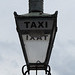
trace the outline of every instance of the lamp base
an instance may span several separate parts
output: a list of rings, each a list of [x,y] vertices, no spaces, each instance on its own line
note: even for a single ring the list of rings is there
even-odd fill
[[[22,68],[22,74],[25,75],[28,73],[28,75],[30,75],[30,70],[28,68],[27,71],[24,71],[24,68],[28,65],[24,65]],[[51,70],[49,65],[48,65],[46,70],[45,71],[46,75],[51,75],[50,70]],[[36,75],[37,75],[37,69],[35,69],[36,71]]]

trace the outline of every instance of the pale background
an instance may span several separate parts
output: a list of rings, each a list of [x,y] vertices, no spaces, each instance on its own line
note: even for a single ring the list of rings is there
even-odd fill
[[[52,75],[75,75],[75,0],[44,0],[44,12],[46,13],[53,14],[57,9],[58,11],[58,20],[57,24],[58,26],[58,30],[55,41],[54,46],[51,57],[49,65],[51,66],[51,71]],[[23,55],[20,44],[17,32],[16,31],[16,26],[13,13],[15,11],[19,12],[17,13],[19,14],[23,14],[28,13],[28,0],[0,0],[0,74],[3,75],[22,75],[21,70],[21,68],[25,63]],[[42,75],[41,73],[40,75]]]

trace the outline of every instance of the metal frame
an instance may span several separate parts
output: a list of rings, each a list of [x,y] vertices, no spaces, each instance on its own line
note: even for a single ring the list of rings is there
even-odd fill
[[[30,70],[28,68],[24,73],[24,68],[28,66],[26,65],[25,64],[22,68],[22,74],[25,75],[28,73],[28,75],[30,75]],[[50,67],[51,66],[47,65],[47,69],[44,70],[46,75],[51,75],[50,71],[51,71]],[[37,66],[35,70],[36,70],[36,75],[37,75]]]
[[[51,54],[54,41],[57,29],[57,13],[58,13],[56,10],[55,14],[47,16],[29,16],[17,15],[17,14],[15,11],[14,13],[16,24],[17,29],[19,37],[21,43],[22,49],[24,55],[25,61],[26,59],[27,70],[24,74],[23,70],[22,69],[23,75],[26,75],[27,72],[29,73],[30,70],[45,70],[47,74],[48,72],[48,75],[51,75],[49,71],[50,71],[50,67],[49,70],[47,70],[47,67],[49,67],[48,65]],[[26,33],[24,31],[20,31],[19,27],[18,26],[18,22],[17,24],[18,19],[23,19],[24,18],[49,18],[54,20],[53,25],[53,26],[52,30],[50,34],[51,34],[51,39],[50,37],[49,45],[47,50],[47,54],[45,55],[47,55],[44,63],[29,63],[28,60],[26,52],[25,45],[23,42],[22,35],[22,34]],[[45,29],[45,31],[46,31],[46,30]],[[48,31],[48,33],[49,33],[49,32]],[[54,37],[53,38],[53,36],[54,36]],[[24,67],[23,66],[23,68],[24,68]]]
[[[54,21],[53,26],[51,33],[51,37],[49,42],[48,51],[47,49],[47,54],[45,62],[47,61],[46,65],[47,64],[48,64],[52,50],[54,41],[55,40],[55,36],[57,31],[57,16],[58,12],[56,12],[53,17]],[[54,34],[54,38],[53,36]]]

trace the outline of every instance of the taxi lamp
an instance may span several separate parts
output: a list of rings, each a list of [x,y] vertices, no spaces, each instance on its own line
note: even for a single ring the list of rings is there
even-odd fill
[[[48,65],[50,58],[52,50],[55,37],[57,30],[57,13],[58,13],[57,11],[53,14],[52,15],[43,13],[43,11],[41,14],[41,11],[36,11],[32,8],[31,8],[28,14],[20,15],[18,15],[15,11],[14,13],[16,24],[16,26],[19,37],[22,48],[22,49],[26,63],[27,64],[22,67],[22,71],[23,75],[26,75],[27,73],[30,74],[30,70],[36,70],[36,74],[37,74],[37,70],[45,70],[46,74],[51,75],[50,70],[50,66]],[[27,66],[27,70],[28,71],[24,72],[24,67]],[[35,0],[31,0],[33,1]],[[37,10],[39,10],[38,8]]]

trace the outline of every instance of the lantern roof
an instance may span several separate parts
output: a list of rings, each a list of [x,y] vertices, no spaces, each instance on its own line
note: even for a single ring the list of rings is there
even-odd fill
[[[54,14],[50,14],[39,12],[33,12],[25,14],[19,15],[15,12],[14,13],[15,16],[22,17],[56,17],[58,13],[58,12],[57,10]]]

